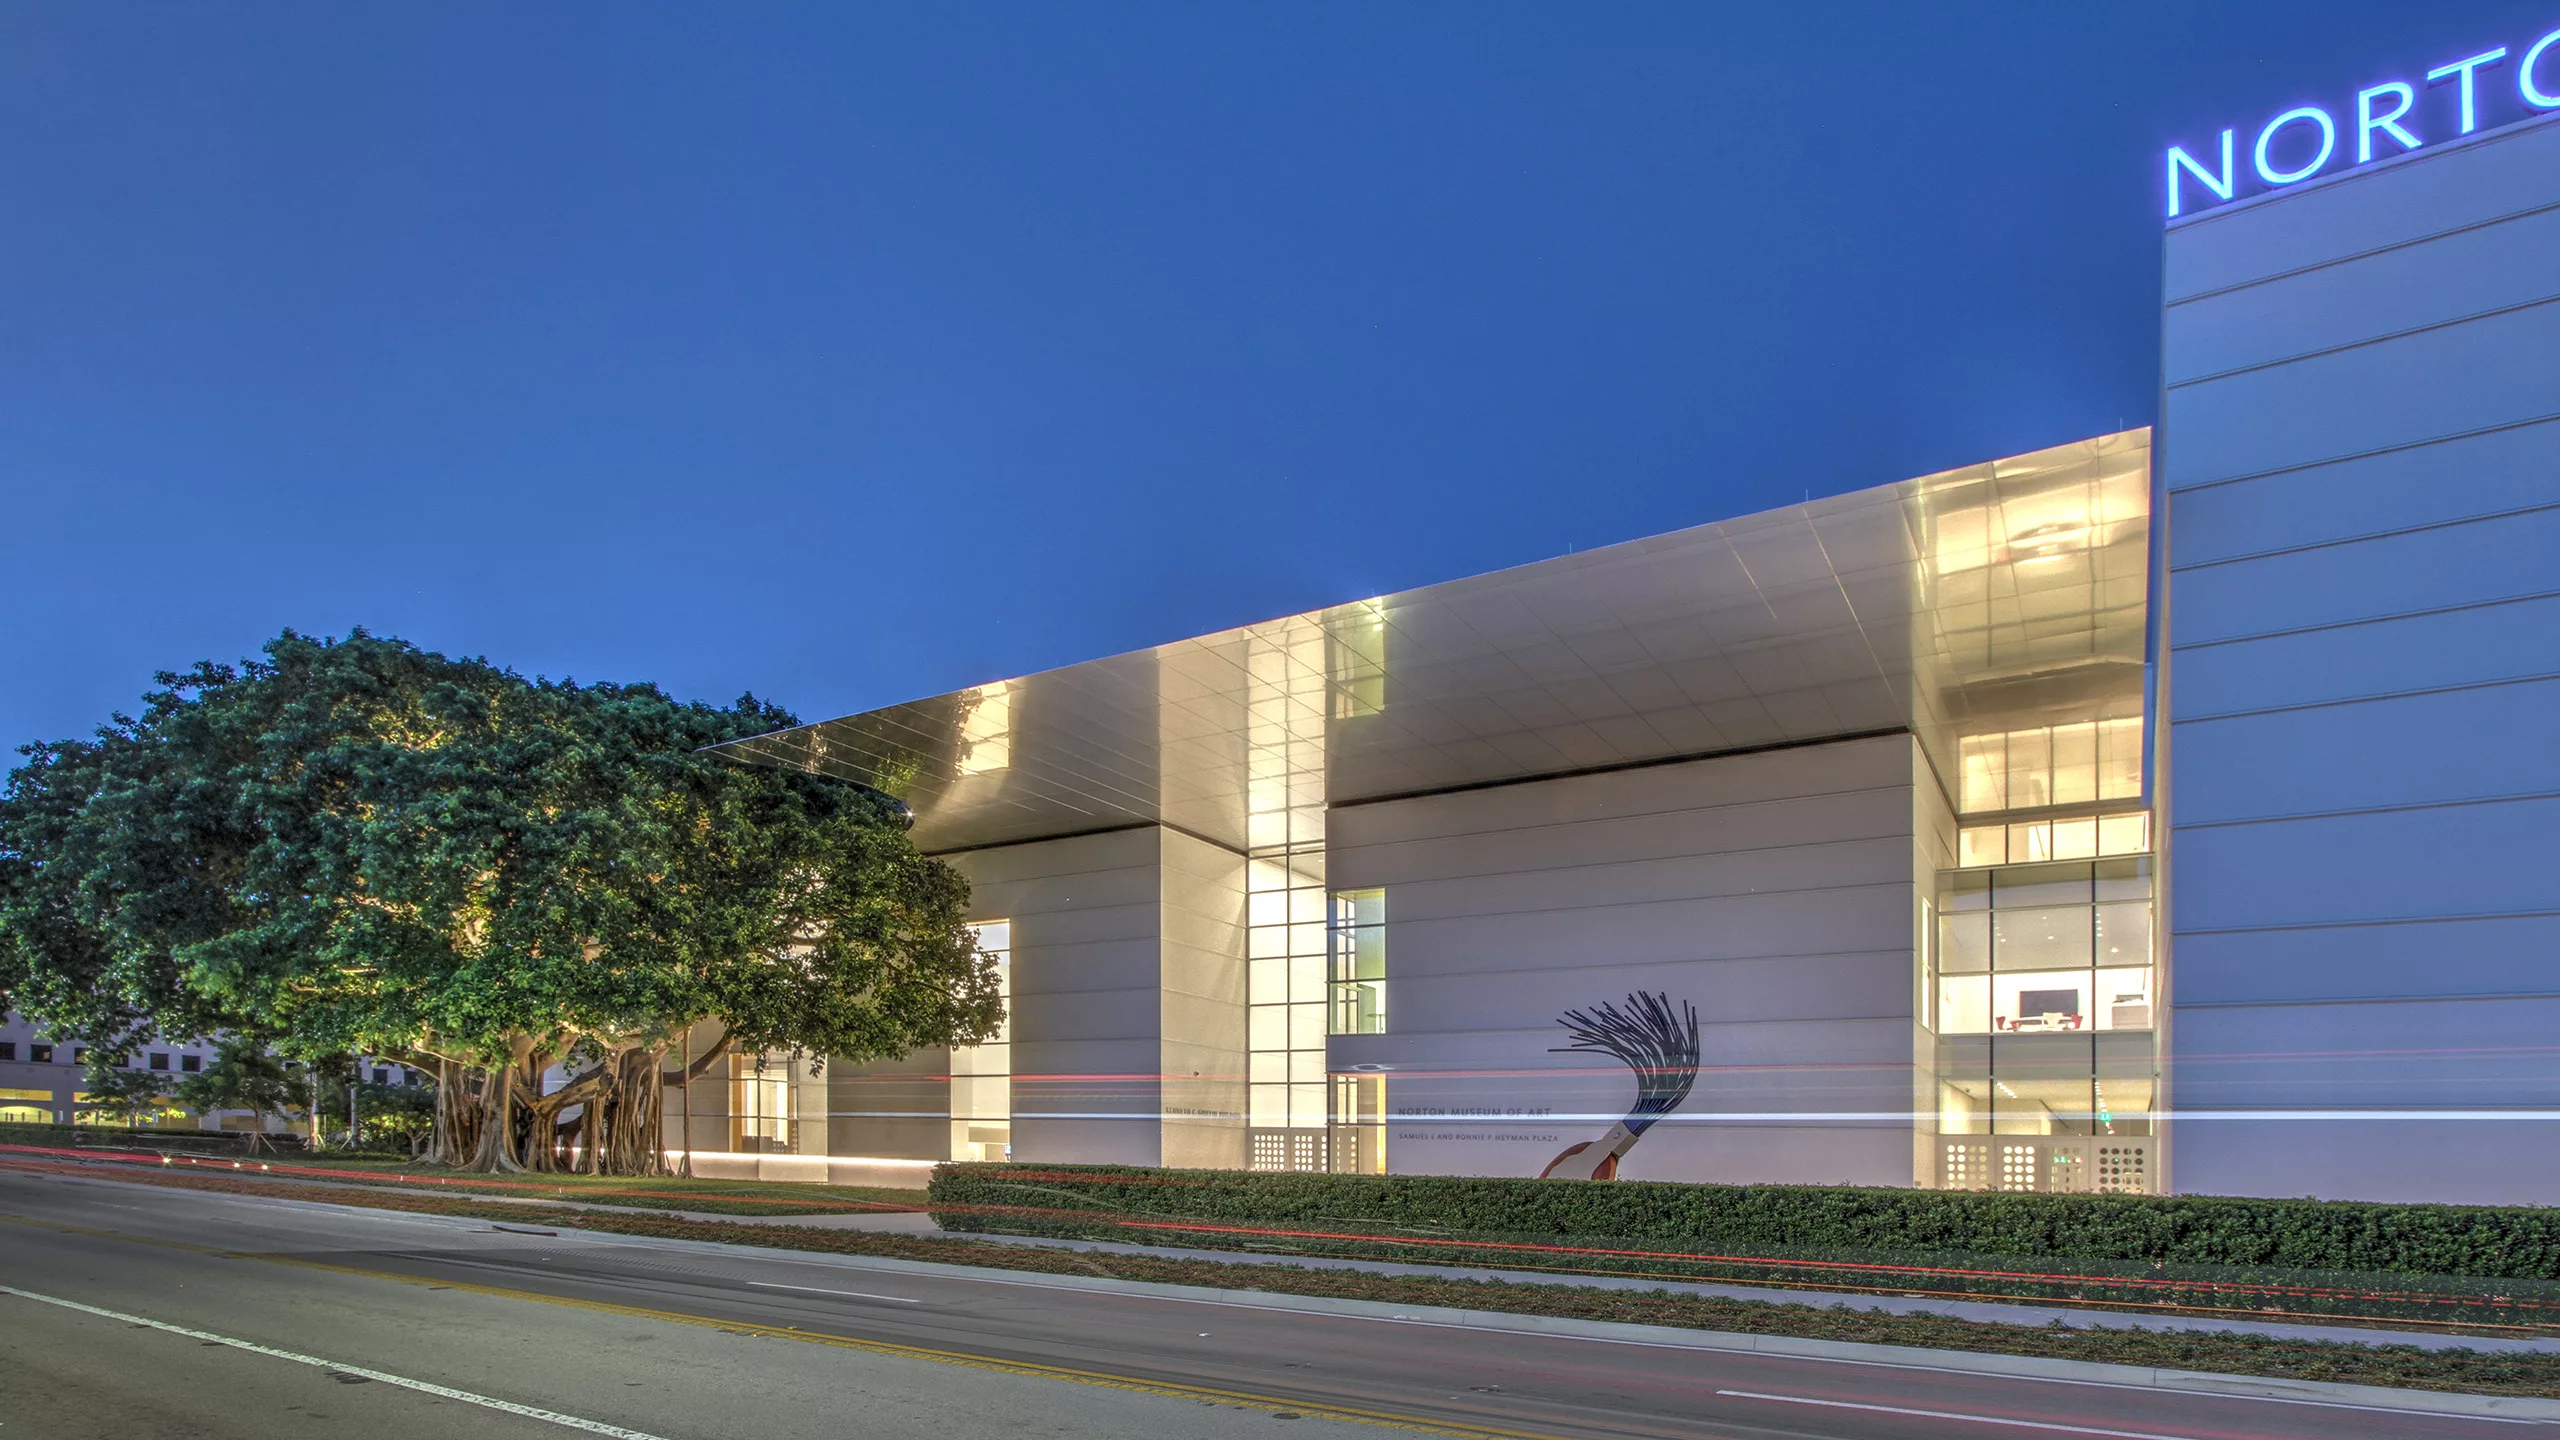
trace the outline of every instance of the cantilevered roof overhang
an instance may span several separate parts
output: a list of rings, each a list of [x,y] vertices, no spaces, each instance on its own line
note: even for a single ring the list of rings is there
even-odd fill
[[[877,787],[910,804],[920,846],[942,852],[1159,822],[1238,849],[1272,843],[1287,815],[1405,795],[1883,732],[1913,732],[1945,776],[1957,734],[2140,713],[2149,540],[2150,432],[2140,429],[1782,509],[1174,642],[736,742],[722,749],[739,760],[809,769]]]

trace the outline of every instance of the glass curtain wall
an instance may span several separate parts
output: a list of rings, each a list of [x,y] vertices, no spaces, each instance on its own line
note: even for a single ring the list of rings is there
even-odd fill
[[[2129,435],[1933,477],[1922,486],[1926,644],[1941,657],[1922,738],[1952,793],[1954,860],[1926,904],[1919,963],[1926,1034],[1921,1060],[1936,1072],[1935,1164],[1923,1166],[1920,1183],[1962,1188],[2146,1191],[2159,1174],[2150,1119],[2156,1083],[2159,958],[2153,945],[2150,817],[2145,790],[2144,644],[2150,559],[2148,435]]]
[[[787,1059],[760,1054],[746,1055],[732,1054],[729,1058],[730,1073],[729,1120],[731,1151],[749,1153],[791,1153],[793,1148],[792,1066]]]
[[[1382,888],[1337,892],[1331,898],[1330,1031],[1331,1035],[1385,1034],[1387,1017],[1385,894]],[[1332,1078],[1332,1169],[1344,1173],[1385,1173],[1385,1077],[1382,1073],[1336,1073]]]
[[[1318,1171],[1329,1169],[1326,1032],[1329,904],[1325,886],[1324,735],[1332,704],[1327,683],[1329,641],[1323,628],[1306,617],[1295,617],[1250,631],[1246,648],[1249,688],[1247,715],[1247,964],[1248,1164],[1255,1170]]]
[[[2156,1081],[2157,964],[2153,937],[2151,863],[2147,856],[1957,871],[1942,880],[1927,991],[1931,1025],[1939,1037],[1941,1184],[1948,1187],[2143,1193],[2152,1186],[2152,1102]]]
[[[972,926],[980,947],[992,954],[1007,1015],[994,1036],[983,1044],[953,1048],[950,1057],[950,1157],[957,1160],[999,1161],[1011,1158],[1010,967],[1010,921],[996,920]]]
[[[1384,608],[1375,601],[1253,628],[1247,636],[1247,966],[1248,1163],[1254,1170],[1383,1170],[1384,1077],[1329,1073],[1327,1034],[1380,1033],[1385,1023],[1382,891],[1331,893],[1326,886],[1325,778],[1328,723],[1373,714],[1385,704]]]

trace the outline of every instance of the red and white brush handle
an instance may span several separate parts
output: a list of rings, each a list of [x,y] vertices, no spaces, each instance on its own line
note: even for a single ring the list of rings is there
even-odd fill
[[[1633,1146],[1640,1134],[1622,1120],[1597,1141],[1577,1143],[1564,1151],[1541,1172],[1540,1178],[1599,1180],[1615,1179],[1618,1160]]]

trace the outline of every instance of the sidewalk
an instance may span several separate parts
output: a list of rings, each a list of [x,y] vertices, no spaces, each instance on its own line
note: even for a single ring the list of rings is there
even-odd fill
[[[1859,1292],[1813,1291],[1744,1285],[1599,1275],[1559,1276],[1551,1273],[1427,1265],[1289,1254],[1144,1246],[1125,1243],[962,1232],[946,1232],[1008,1243],[1237,1264],[1286,1264],[1311,1268],[1360,1270],[1380,1274],[1631,1291],[1657,1291],[1739,1300],[1937,1316],[2017,1326],[2246,1334],[2286,1340],[2508,1353],[2560,1354],[2560,1337],[2488,1336],[2377,1328],[2347,1324],[2268,1321],[2242,1311],[2223,1316],[2150,1315],[2136,1311]]]
[[[2207,1316],[2147,1314],[2131,1310],[1877,1293],[1799,1290],[1738,1284],[1417,1264],[1263,1251],[1236,1251],[946,1230],[922,1210],[770,1216],[604,1204],[564,1199],[447,1191],[479,1201],[553,1211],[666,1215],[694,1222],[757,1227],[770,1226],[975,1239],[998,1243],[1245,1266],[1279,1264],[1315,1269],[1359,1270],[1374,1274],[1642,1292],[1657,1291],[1727,1299],[1941,1317],[2027,1327],[2142,1330],[2165,1333],[2234,1333],[2282,1340],[2522,1354],[2560,1354],[2560,1337],[2455,1334],[2364,1325],[2267,1320],[2246,1312]],[[287,1172],[267,1172],[258,1178],[414,1196],[432,1192],[422,1186],[298,1178]]]
[[[1535,1315],[1065,1273],[1009,1271],[987,1266],[852,1253],[776,1250],[745,1234],[733,1241],[628,1236],[573,1228],[537,1233],[559,1236],[552,1244],[613,1247],[641,1244],[710,1257],[746,1258],[859,1273],[925,1275],[1000,1285],[1145,1296],[1181,1303],[1338,1316],[1382,1324],[1515,1333],[1713,1354],[1742,1353],[1944,1374],[2000,1376],[2060,1383],[2254,1398],[2269,1401],[2533,1424],[2560,1424],[2560,1400],[2237,1373],[1856,1340],[1842,1340]],[[418,1216],[427,1225],[448,1227],[457,1244],[484,1220],[460,1216]],[[331,1203],[258,1196],[259,1204],[336,1209]],[[126,1185],[135,1181],[103,1175],[76,1177],[71,1183]],[[2390,1339],[2371,1332],[2345,1332],[2350,1339]]]

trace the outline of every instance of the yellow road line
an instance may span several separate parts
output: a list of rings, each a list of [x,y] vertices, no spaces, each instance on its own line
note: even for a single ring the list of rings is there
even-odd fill
[[[1297,1412],[1302,1415],[1469,1440],[1561,1440],[1548,1434],[1473,1425],[1218,1388],[1149,1380],[1075,1368],[997,1359],[964,1352],[857,1338],[536,1292],[419,1276],[268,1253],[246,1252],[1,1214],[0,1221],[100,1239],[168,1248],[219,1258],[253,1260],[311,1270],[672,1323],[1019,1375],[1059,1380],[1169,1398]]]

